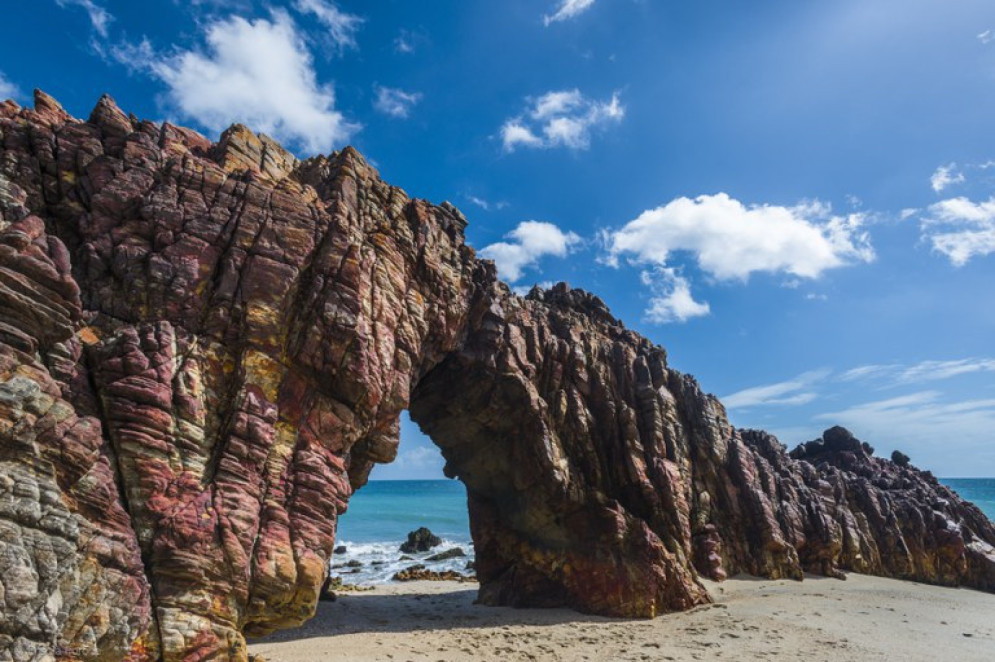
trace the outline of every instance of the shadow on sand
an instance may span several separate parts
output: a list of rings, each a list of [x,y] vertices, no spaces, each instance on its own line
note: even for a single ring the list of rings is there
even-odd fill
[[[619,623],[632,621],[583,614],[566,608],[518,609],[507,607],[493,607],[474,604],[478,592],[475,588],[458,588],[451,591],[438,591],[391,594],[369,593],[341,593],[336,601],[319,603],[315,617],[300,627],[276,632],[267,636],[250,640],[251,644],[297,641],[310,638],[362,633],[387,632],[402,633],[418,631],[449,630],[456,628],[492,628],[510,625],[525,625],[540,626],[570,623]]]

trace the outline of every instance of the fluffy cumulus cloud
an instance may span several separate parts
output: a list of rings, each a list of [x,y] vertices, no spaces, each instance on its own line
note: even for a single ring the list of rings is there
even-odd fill
[[[356,34],[364,20],[358,16],[346,13],[337,7],[335,3],[325,0],[295,0],[294,8],[301,13],[313,15],[326,30],[331,44],[340,52],[346,49],[358,49]]]
[[[544,25],[548,26],[553,23],[567,20],[575,17],[587,10],[594,4],[595,0],[560,0],[556,10],[553,14],[544,16]]]
[[[398,118],[408,118],[412,108],[422,99],[422,93],[408,92],[400,89],[376,85],[375,89],[374,108],[381,113]]]
[[[957,170],[957,166],[954,162],[947,165],[938,167],[930,179],[931,186],[935,192],[939,193],[950,186],[965,182],[965,177],[963,173]]]
[[[673,270],[675,254],[690,255],[701,271],[717,280],[746,280],[755,272],[778,273],[800,278],[815,279],[828,269],[855,263],[873,261],[875,254],[864,226],[864,214],[833,215],[829,206],[817,202],[791,207],[764,205],[747,206],[723,193],[691,199],[682,197],[645,212],[618,230],[605,232],[602,236],[608,251],[607,263],[617,265],[623,256],[637,264],[655,265],[655,270],[643,272],[643,281],[656,292],[646,315],[651,321],[664,322],[681,321],[709,313],[708,305],[693,300],[688,281]]]
[[[638,262],[666,265],[675,252],[686,252],[693,255],[700,269],[719,280],[746,279],[754,272],[783,273],[802,278],[816,278],[826,270],[855,262],[873,261],[875,255],[863,226],[863,215],[834,216],[826,205],[814,203],[793,207],[762,205],[747,206],[723,193],[691,199],[682,196],[661,207],[646,211],[618,231],[610,232],[606,237],[611,263],[628,254]]]
[[[87,14],[94,30],[101,36],[105,38],[108,36],[108,28],[110,23],[114,20],[112,15],[103,7],[92,0],[56,0],[57,5],[62,8],[74,7],[78,7],[84,10]]]
[[[561,91],[552,91],[535,98],[528,99],[528,106],[525,112],[506,121],[500,131],[503,148],[510,152],[520,147],[543,148],[564,147],[577,150],[589,148],[592,131],[621,121],[626,113],[616,93],[609,100],[601,101],[588,99],[577,89]]]
[[[487,246],[480,251],[482,257],[493,260],[496,264],[500,275],[511,283],[520,279],[527,268],[534,267],[543,256],[564,257],[574,248],[581,243],[580,237],[572,232],[564,232],[552,223],[537,221],[524,221],[504,238],[509,241],[498,242]]]
[[[707,316],[711,311],[708,303],[695,301],[690,290],[690,283],[673,268],[658,267],[651,271],[644,271],[641,276],[644,283],[650,287],[654,293],[646,312],[647,320],[654,323],[682,323],[696,317]]]
[[[270,19],[262,18],[250,21],[236,16],[207,23],[205,30],[206,48],[160,54],[146,41],[113,49],[112,56],[129,67],[146,72],[162,81],[167,87],[167,97],[177,112],[212,130],[220,131],[237,121],[310,152],[327,152],[344,142],[358,127],[348,122],[336,108],[332,86],[318,84],[310,51],[287,12],[275,11]]]
[[[944,255],[956,266],[963,266],[973,258],[986,256],[995,252],[995,197],[983,202],[974,202],[965,197],[957,197],[939,202],[930,206],[921,223],[921,228],[923,239],[929,242],[934,250]]]
[[[16,86],[7,79],[1,71],[0,73],[0,101],[20,96],[19,95],[19,91]]]

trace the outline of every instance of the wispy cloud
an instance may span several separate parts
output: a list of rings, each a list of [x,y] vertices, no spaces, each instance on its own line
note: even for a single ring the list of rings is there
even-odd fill
[[[923,238],[931,243],[934,250],[947,256],[955,266],[962,266],[975,257],[983,257],[995,252],[995,196],[984,202],[974,202],[965,197],[957,197],[939,202],[930,206],[927,215],[921,220],[921,230]]]
[[[823,380],[831,373],[824,369],[803,373],[792,379],[786,381],[744,389],[720,399],[727,409],[743,409],[753,407],[779,405],[784,406],[801,405],[809,403],[818,397],[812,386]]]
[[[959,449],[966,449],[972,446],[988,448],[991,441],[991,432],[995,427],[995,398],[953,402],[945,401],[943,394],[937,391],[921,391],[892,398],[861,403],[841,410],[817,415],[815,419],[848,427],[860,436],[874,441],[875,445],[884,444],[909,449],[936,450],[936,446],[957,439]]]
[[[508,203],[504,201],[492,202],[480,197],[470,194],[465,196],[467,201],[484,210],[485,211],[489,211],[493,209],[498,210],[505,209],[508,205]]]
[[[399,31],[393,42],[395,52],[402,54],[412,54],[420,50],[430,43],[430,37],[422,30],[415,30],[403,28]]]
[[[649,322],[661,324],[674,323],[683,323],[693,318],[710,315],[710,305],[706,302],[699,302],[693,298],[688,280],[675,269],[666,267],[657,267],[652,270],[642,272],[640,279],[654,291],[645,314]]]
[[[977,35],[977,39],[983,44],[987,44],[992,42],[995,38],[995,33],[992,29],[987,29]]]
[[[572,232],[564,232],[552,223],[537,221],[524,221],[505,237],[508,241],[494,243],[481,249],[480,256],[495,261],[499,274],[510,282],[514,282],[520,279],[527,268],[534,267],[543,256],[564,257],[581,242],[580,236]]]
[[[441,468],[444,462],[440,452],[437,448],[425,446],[419,446],[412,449],[403,451],[399,453],[395,461],[403,469],[427,469],[438,468],[441,475]]]
[[[919,383],[949,379],[963,375],[986,372],[995,372],[995,358],[966,358],[950,360],[925,360],[912,365],[896,364],[877,364],[856,367],[843,373],[839,378],[844,381],[873,380],[886,382],[890,385],[898,385]]]
[[[0,101],[19,97],[19,90],[13,83],[8,80],[2,72],[0,72]]]
[[[547,149],[555,147],[564,147],[576,150],[588,149],[592,131],[623,120],[625,111],[616,92],[608,101],[597,101],[586,98],[578,89],[560,91],[552,91],[535,98],[530,98],[525,112],[506,121],[500,131],[503,146],[506,151],[511,152],[520,147]]]
[[[950,164],[938,167],[931,177],[930,181],[932,189],[938,193],[953,185],[965,182],[965,176],[962,172],[958,171],[956,163],[950,163]]]
[[[289,15],[283,11],[273,11],[271,19],[262,18],[251,21],[235,16],[206,23],[204,27],[205,48],[157,53],[148,40],[111,48],[111,56],[132,69],[149,74],[167,85],[166,97],[179,113],[211,130],[220,131],[235,122],[241,122],[285,142],[297,145],[310,152],[329,151],[343,142],[360,127],[347,121],[336,108],[332,86],[318,84],[310,51]]]
[[[423,94],[416,92],[408,92],[401,89],[376,85],[374,88],[375,92],[374,107],[377,111],[396,118],[407,118],[415,105],[421,101]]]
[[[314,15],[327,31],[330,42],[339,53],[347,49],[358,49],[356,34],[364,21],[361,17],[344,12],[333,2],[326,0],[295,0],[294,7],[299,13]]]
[[[74,7],[78,7],[84,10],[87,14],[94,30],[102,37],[107,38],[109,25],[115,18],[103,7],[92,0],[55,0],[57,5],[61,8]]]
[[[556,10],[553,14],[544,16],[544,25],[548,26],[553,23],[567,20],[575,17],[587,10],[594,4],[595,0],[560,0],[559,4]]]

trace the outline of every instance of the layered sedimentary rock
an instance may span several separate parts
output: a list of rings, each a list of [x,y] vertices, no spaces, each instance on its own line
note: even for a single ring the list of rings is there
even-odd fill
[[[732,429],[719,402],[667,365],[665,351],[621,325],[595,296],[562,285],[519,298],[464,243],[465,218],[452,205],[430,205],[384,183],[353,149],[300,162],[270,139],[234,125],[215,144],[190,130],[129,118],[105,96],[85,123],[68,116],[53,99],[38,92],[34,110],[0,104],[0,659],[165,660],[246,659],[244,637],[298,624],[313,614],[334,545],[336,519],[376,463],[394,459],[400,413],[406,408],[440,446],[450,474],[466,483],[482,601],[492,604],[565,605],[604,615],[648,616],[708,601],[698,574],[716,578],[743,571],[775,578],[854,571],[995,589],[995,529],[978,511],[919,471],[873,457],[844,431],[834,430],[790,455],[769,434]]]

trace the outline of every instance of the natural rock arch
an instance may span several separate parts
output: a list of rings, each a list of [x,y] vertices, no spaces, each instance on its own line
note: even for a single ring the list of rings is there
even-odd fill
[[[982,514],[922,473],[873,457],[844,430],[835,429],[790,456],[766,433],[732,429],[719,402],[667,365],[665,352],[616,321],[598,298],[562,285],[517,298],[464,243],[465,218],[454,207],[415,200],[383,182],[353,149],[300,162],[266,137],[234,125],[214,144],[190,130],[129,118],[105,96],[85,123],[72,118],[50,97],[37,92],[34,110],[0,104],[0,577],[0,651],[17,660],[41,658],[59,648],[81,659],[245,659],[244,637],[298,624],[312,615],[333,546],[336,518],[376,462],[389,462],[396,451],[399,415],[406,407],[442,449],[450,472],[466,483],[483,601],[492,604],[563,604],[602,614],[649,616],[708,600],[697,574],[718,578],[741,571],[773,577],[852,570],[948,584],[995,588],[995,530]]]

